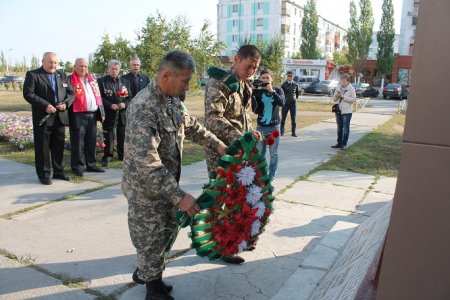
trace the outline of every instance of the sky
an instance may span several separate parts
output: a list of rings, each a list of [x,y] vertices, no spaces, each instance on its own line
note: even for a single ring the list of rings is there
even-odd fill
[[[212,32],[216,33],[217,0],[112,0],[0,0],[0,48],[12,66],[17,62],[22,62],[25,56],[28,66],[33,55],[37,56],[40,60],[44,52],[49,51],[57,53],[61,60],[74,62],[77,57],[87,57],[96,50],[104,33],[108,33],[112,39],[121,35],[133,43],[136,43],[136,34],[143,26],[148,16],[159,12],[170,19],[180,15],[186,16],[191,25],[193,34],[198,34],[205,19],[210,22]],[[326,19],[347,29],[349,20],[349,6],[350,0],[316,0],[318,13]],[[378,29],[382,14],[381,10],[382,0],[372,0],[372,5],[375,21],[374,30]],[[401,0],[393,0],[396,33],[400,31]],[[303,6],[307,0],[295,0],[295,2]],[[359,0],[354,0],[358,7]]]

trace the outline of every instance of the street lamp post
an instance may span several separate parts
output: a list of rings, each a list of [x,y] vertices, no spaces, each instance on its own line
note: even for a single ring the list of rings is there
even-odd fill
[[[7,49],[6,56],[6,61],[7,59],[6,64],[6,73],[9,74],[9,67],[8,69],[9,61],[9,57],[8,53],[14,49],[9,49],[8,51]]]

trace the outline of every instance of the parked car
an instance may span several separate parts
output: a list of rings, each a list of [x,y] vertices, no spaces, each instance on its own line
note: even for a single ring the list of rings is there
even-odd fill
[[[384,88],[382,93],[383,95],[383,99],[386,99],[387,97],[391,98],[395,97],[400,99],[401,100],[408,97],[409,92],[405,85],[397,83],[390,83]]]
[[[358,97],[376,97],[379,95],[379,91],[371,86],[367,83],[352,83],[352,84],[355,89],[357,98]]]
[[[0,83],[2,84],[7,83],[23,83],[25,78],[12,75],[7,75],[0,79]]]
[[[298,83],[299,87],[299,92],[300,90],[301,94],[305,93],[307,88],[312,84],[315,84],[319,82],[320,81],[318,77],[312,76],[295,76],[293,80]]]
[[[326,81],[321,81],[318,83],[314,85],[309,88],[307,88],[306,92],[311,93],[332,95],[339,84],[339,82],[335,80],[324,80]]]

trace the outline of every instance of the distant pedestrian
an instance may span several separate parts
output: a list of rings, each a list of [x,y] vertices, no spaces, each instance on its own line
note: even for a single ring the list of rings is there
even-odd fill
[[[51,166],[51,162],[53,169],[53,178],[67,181],[71,179],[64,173],[63,160],[65,137],[65,126],[69,125],[68,109],[72,104],[74,97],[73,91],[66,75],[64,72],[57,70],[58,62],[58,56],[52,52],[46,52],[43,56],[41,67],[26,73],[23,90],[23,95],[26,101],[32,105],[33,130],[35,154],[35,162],[36,172],[41,183],[45,185],[53,184],[50,178]]]
[[[283,107],[285,102],[284,93],[280,87],[272,87],[273,75],[270,70],[263,70],[260,74],[260,78],[262,81],[262,86],[253,89],[252,104],[252,110],[258,115],[257,120],[257,130],[264,136],[268,136],[274,131],[280,131],[280,112],[279,107]],[[274,142],[271,146],[266,146],[266,141],[259,141],[257,145],[258,150],[264,155],[265,155],[267,147],[269,147],[270,155],[269,176],[271,181],[275,178],[278,164],[278,153],[279,137],[276,137]]]
[[[141,62],[139,58],[135,57],[130,60],[129,69],[130,67],[130,72],[122,76],[121,78],[128,80],[130,84],[131,93],[134,97],[143,89],[148,85],[149,81],[149,77],[140,71],[141,67]]]
[[[89,64],[87,59],[83,58],[76,58],[74,66],[74,72],[68,77],[75,93],[75,99],[69,111],[71,146],[71,168],[73,173],[77,176],[83,177],[84,163],[86,164],[86,171],[91,172],[105,172],[96,165],[97,122],[98,116],[103,123],[105,119],[105,114],[99,88],[97,82],[88,72],[88,68]]]
[[[117,138],[117,154],[119,160],[123,160],[123,149],[126,121],[126,110],[132,98],[129,81],[118,76],[121,68],[121,63],[117,60],[110,60],[108,63],[108,75],[105,76],[98,79],[98,82],[105,111],[105,120],[103,124],[103,131],[105,143],[104,154],[102,161],[102,165],[107,168],[109,163],[113,158],[114,154],[114,149],[115,133]]]
[[[337,143],[331,148],[339,148],[342,150],[346,149],[350,131],[350,123],[352,116],[353,108],[353,104],[356,100],[356,92],[354,88],[350,83],[350,77],[348,74],[344,74],[341,76],[340,85],[336,89],[332,99],[334,104],[339,104],[340,113],[335,113],[336,120],[337,126]]]
[[[285,104],[282,108],[281,131],[281,135],[284,135],[285,129],[285,124],[288,112],[290,113],[291,119],[291,134],[293,137],[297,137],[296,132],[296,102],[299,96],[299,88],[297,83],[293,79],[294,75],[292,71],[287,71],[287,80],[282,84],[281,88],[283,89],[285,97]]]

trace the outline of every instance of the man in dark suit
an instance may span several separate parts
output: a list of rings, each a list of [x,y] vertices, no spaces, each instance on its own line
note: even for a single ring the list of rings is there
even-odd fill
[[[128,80],[118,77],[121,66],[121,63],[117,60],[110,60],[108,63],[108,75],[105,76],[98,79],[98,83],[100,90],[101,96],[105,111],[105,120],[103,124],[103,131],[105,142],[104,155],[102,158],[102,164],[104,167],[108,167],[109,161],[113,158],[114,148],[115,132],[117,137],[117,154],[119,160],[123,160],[123,151],[125,134],[126,116],[126,109],[132,97]]]
[[[148,85],[149,81],[149,77],[144,74],[140,72],[141,62],[139,58],[135,57],[135,58],[131,59],[129,67],[130,67],[130,72],[125,75],[121,77],[129,81],[132,95],[135,97],[139,91],[140,91]]]
[[[70,125],[71,149],[71,168],[73,173],[77,176],[83,177],[84,166],[86,163],[86,172],[104,172],[104,170],[96,166],[97,121],[97,114],[102,122],[105,120],[105,115],[99,87],[96,80],[88,72],[88,60],[84,58],[77,58],[74,67],[74,72],[69,77],[69,81],[74,90],[75,94],[74,102],[69,111]],[[84,157],[85,162],[83,162],[83,153]]]
[[[293,80],[294,74],[292,71],[287,71],[287,80],[282,84],[281,88],[283,89],[285,96],[285,103],[282,108],[281,129],[281,135],[284,135],[285,125],[286,119],[289,111],[291,118],[291,132],[293,137],[297,137],[296,132],[296,102],[299,96],[299,88],[297,83]]]
[[[52,52],[46,52],[43,57],[42,66],[37,70],[27,71],[23,89],[23,95],[26,101],[32,105],[32,112],[36,171],[39,179],[42,184],[49,185],[52,183],[50,177],[50,160],[53,168],[53,178],[67,181],[70,179],[64,172],[63,163],[63,157],[65,138],[65,126],[69,125],[68,109],[72,104],[74,98],[74,94],[65,74],[66,73],[57,70],[58,62],[58,58],[56,54]],[[44,117],[47,118],[44,122]]]

